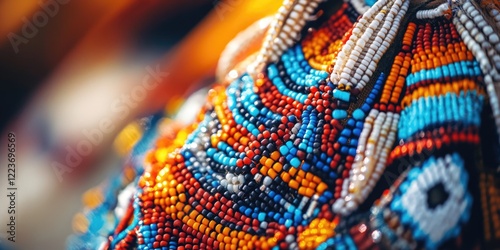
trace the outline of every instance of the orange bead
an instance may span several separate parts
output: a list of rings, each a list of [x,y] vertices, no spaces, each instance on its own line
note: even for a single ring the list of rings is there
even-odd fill
[[[277,173],[271,168],[270,168],[267,173],[267,174],[270,178],[275,179],[277,175]]]
[[[291,178],[289,174],[286,172],[282,172],[280,175],[281,179],[286,183],[289,183]]]
[[[288,185],[292,188],[297,190],[299,187],[299,183],[295,180],[290,180],[288,183]]]
[[[273,165],[273,169],[278,173],[279,173],[281,172],[283,167],[281,163],[279,162],[275,162]]]
[[[271,158],[275,161],[277,161],[279,159],[280,155],[281,154],[277,151],[273,151],[275,152],[271,153]]]
[[[270,168],[274,164],[274,160],[270,158],[268,158],[265,162],[264,164],[265,166]]]
[[[316,189],[318,192],[319,193],[323,193],[328,187],[325,183],[321,182],[317,187]]]

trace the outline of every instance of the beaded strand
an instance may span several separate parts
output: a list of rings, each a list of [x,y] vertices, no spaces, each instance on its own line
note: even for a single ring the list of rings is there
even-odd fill
[[[417,11],[416,16],[417,19],[431,19],[442,16],[451,17],[451,8],[449,4],[448,3],[444,3],[433,9],[430,9]]]
[[[330,80],[342,90],[344,89],[348,91],[354,88],[360,91],[366,84],[374,72],[379,61],[393,40],[402,18],[409,6],[409,1],[397,0],[388,0],[384,1],[379,1],[363,15],[361,19],[356,23],[348,40],[339,53],[331,75]]]
[[[323,0],[301,0],[297,1],[289,0],[284,0],[283,5],[279,8],[278,12],[272,21],[265,37],[261,48],[254,63],[248,67],[249,73],[254,74],[257,72],[261,72],[267,63],[278,61],[281,53],[294,44],[298,39],[298,37],[306,22],[313,14],[314,11]]]
[[[490,26],[481,14],[482,11],[469,1],[467,0],[460,4],[459,2],[457,12],[453,19],[453,21],[464,41],[464,42],[478,60],[482,71],[484,74],[484,80],[489,99],[497,129],[497,137],[500,142],[500,103],[498,97],[500,94],[500,87],[497,82],[500,82],[500,38],[499,34],[495,32],[492,26]]]
[[[403,39],[401,51],[396,56],[388,77],[385,82],[379,101],[369,112],[359,139],[355,160],[349,174],[349,178],[343,183],[341,197],[333,204],[333,211],[345,215],[350,213],[356,209],[366,198],[381,176],[386,166],[386,160],[396,138],[396,134],[400,109],[396,108],[400,98],[404,84],[404,80],[409,72],[411,55],[411,48],[416,26],[414,23],[409,23]],[[367,111],[359,109],[353,112],[358,119],[364,117]]]

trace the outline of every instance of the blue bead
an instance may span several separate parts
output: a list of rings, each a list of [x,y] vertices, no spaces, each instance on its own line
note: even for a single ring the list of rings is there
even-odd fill
[[[250,216],[252,214],[252,210],[249,208],[248,207],[245,211],[245,215],[248,216]]]
[[[347,111],[338,109],[333,111],[333,118],[336,119],[343,119],[347,117]]]
[[[323,165],[321,169],[323,172],[328,172],[330,169],[331,168],[327,165]]]
[[[277,75],[278,77],[279,72],[275,64],[270,64],[268,67],[268,75],[269,79],[272,79],[276,77]]]
[[[448,67],[450,71],[450,75],[452,78],[457,76],[457,73],[455,67],[451,65],[447,65],[450,67]]]
[[[354,119],[359,120],[360,120],[364,119],[365,115],[365,114],[361,109],[358,109],[354,110],[353,114],[352,114],[354,118]]]
[[[366,103],[362,105],[361,109],[365,114],[369,112],[371,108],[368,104],[367,105]]]
[[[272,197],[274,197],[274,201],[276,202],[280,202],[282,200],[282,196],[278,194],[274,196]]]
[[[361,132],[361,129],[357,128],[353,129],[353,134],[356,136],[360,136]]]
[[[279,220],[281,217],[281,215],[277,213],[276,214],[275,213],[273,217],[274,219],[275,220]]]
[[[260,214],[259,212],[258,219],[258,220],[263,221],[265,220],[266,216],[266,214],[261,212]]]
[[[304,221],[306,220],[303,220],[302,214],[301,214],[300,210],[296,209],[298,210],[295,210],[294,219],[296,221]]]
[[[284,155],[288,154],[289,150],[287,146],[283,145],[282,145],[279,150],[281,151],[279,152],[283,155]]]
[[[338,142],[342,145],[346,144],[348,140],[348,138],[343,136],[340,136],[338,140]]]
[[[259,112],[259,111],[258,109],[254,107],[250,107],[249,109],[249,113],[253,116],[255,117],[258,116]]]
[[[356,123],[355,122],[353,119],[349,119],[347,123],[348,126],[353,127],[354,127]]]
[[[309,171],[311,165],[307,163],[305,163],[302,165],[302,169],[307,172],[308,171]]]
[[[350,149],[346,146],[342,146],[340,152],[343,154],[347,154],[348,153],[348,149]]]
[[[349,137],[351,134],[351,130],[346,128],[341,131],[341,136]]]
[[[323,160],[327,159],[327,155],[324,153],[323,152],[320,156],[321,159]]]
[[[354,148],[350,148],[348,154],[352,156],[356,156],[356,149]]]
[[[214,148],[210,148],[207,150],[207,154],[210,158],[211,157],[216,153],[216,149]]]
[[[334,98],[347,102],[349,102],[350,98],[350,93],[345,91],[341,91],[341,90],[336,89],[333,91],[334,97]]]
[[[300,166],[301,162],[298,158],[294,157],[290,162],[290,164],[296,168],[298,168]]]

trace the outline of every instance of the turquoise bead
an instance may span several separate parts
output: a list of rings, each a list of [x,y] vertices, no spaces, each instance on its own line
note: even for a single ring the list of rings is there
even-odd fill
[[[290,162],[290,163],[293,167],[298,168],[300,166],[301,162],[298,158],[294,157]]]
[[[271,64],[270,66],[269,64],[268,71],[268,77],[271,79],[276,78],[274,77],[278,76],[278,70],[275,64]]]
[[[333,118],[336,119],[342,119],[347,118],[347,111],[345,110],[334,110],[333,113]]]
[[[334,98],[347,102],[349,102],[350,98],[350,93],[345,91],[341,91],[341,90],[336,89],[333,91],[334,97]]]
[[[364,119],[365,115],[365,113],[360,109],[356,109],[353,113],[353,115],[352,113],[354,119],[359,120],[360,120]]]

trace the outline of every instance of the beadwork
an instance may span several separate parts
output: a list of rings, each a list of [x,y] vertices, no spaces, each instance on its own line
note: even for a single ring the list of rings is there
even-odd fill
[[[445,3],[434,8],[419,7],[410,11],[410,0],[385,0],[362,2],[356,0],[344,4],[318,27],[312,28],[300,42],[298,36],[321,1],[285,1],[269,27],[261,49],[246,73],[214,85],[208,94],[206,103],[193,124],[158,135],[155,129],[147,130],[132,155],[143,155],[147,146],[154,148],[132,165],[138,176],[133,182],[122,181],[112,187],[113,191],[127,187],[119,196],[108,196],[106,205],[91,206],[78,220],[89,220],[88,228],[79,228],[79,235],[72,238],[70,248],[97,248],[92,238],[105,248],[124,249],[283,249],[373,249],[458,248],[472,248],[480,243],[466,237],[465,232],[470,232],[475,203],[481,202],[484,214],[496,219],[484,223],[485,241],[494,241],[500,224],[490,205],[499,206],[497,182],[491,169],[474,160],[474,156],[484,151],[481,127],[490,124],[483,114],[491,106],[495,121],[499,122],[494,81],[497,73],[495,63],[500,63],[493,45],[495,37],[481,20],[470,21],[464,17],[474,12],[475,5],[460,3],[461,8]],[[105,216],[118,217],[102,227]],[[233,64],[234,58],[228,51],[224,60]],[[251,39],[251,33],[247,33],[236,39]],[[470,38],[481,31],[484,39]],[[152,147],[151,139],[154,135],[159,137]],[[388,182],[387,177],[394,172],[396,177]],[[225,75],[230,68],[220,67]],[[488,16],[499,12],[491,9]]]

